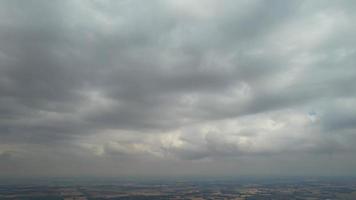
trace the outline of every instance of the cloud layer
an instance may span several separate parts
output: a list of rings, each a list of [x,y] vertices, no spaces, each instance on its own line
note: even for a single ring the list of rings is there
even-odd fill
[[[238,175],[259,174],[301,175],[306,174],[339,175],[354,174],[356,145],[356,55],[355,3],[348,1],[229,1],[206,0],[128,1],[49,1],[35,0],[26,2],[10,0],[0,2],[0,175],[39,175],[50,176],[75,174],[86,175],[176,175],[186,174],[207,175],[232,174]]]

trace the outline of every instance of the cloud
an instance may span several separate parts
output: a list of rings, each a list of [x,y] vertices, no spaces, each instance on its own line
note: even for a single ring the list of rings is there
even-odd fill
[[[130,174],[130,164],[142,162],[152,162],[150,167],[142,168],[142,174],[154,173],[156,165],[165,166],[176,165],[180,174],[188,171],[204,161],[216,166],[220,159],[232,162],[218,168],[222,171],[236,164],[238,159],[250,159],[256,162],[268,165],[264,158],[279,159],[293,155],[298,157],[307,154],[312,157],[334,154],[346,170],[356,165],[347,162],[355,144],[355,119],[354,104],[356,92],[353,82],[356,78],[355,59],[356,47],[353,9],[355,5],[346,0],[339,3],[320,1],[215,1],[114,1],[4,1],[0,3],[0,153],[10,149],[20,155],[12,158],[34,170],[37,166],[30,159],[40,155],[39,161],[70,161],[75,163],[60,173],[75,173],[87,163],[103,167],[115,174],[114,166],[120,159],[124,160],[118,174]],[[214,169],[206,169],[206,173],[221,173]],[[101,173],[91,167],[87,172]],[[301,164],[301,171],[309,169]],[[48,169],[47,174],[56,174]],[[248,171],[241,170],[242,175]]]

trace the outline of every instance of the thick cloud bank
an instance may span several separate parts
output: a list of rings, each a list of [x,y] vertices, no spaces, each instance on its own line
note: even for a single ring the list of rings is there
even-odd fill
[[[5,0],[0,2],[0,176],[119,175],[267,175],[271,174],[290,175],[355,175],[356,161],[356,25],[356,4],[352,1],[299,1],[171,0],[154,1],[124,0],[102,1],[30,0],[26,1]]]

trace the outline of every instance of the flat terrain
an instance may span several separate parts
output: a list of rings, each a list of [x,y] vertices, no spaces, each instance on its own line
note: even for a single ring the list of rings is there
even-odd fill
[[[123,199],[198,199],[234,199],[238,200],[273,199],[293,199],[298,200],[329,199],[356,199],[356,179],[314,179],[305,179],[295,178],[293,179],[258,179],[250,180],[246,179],[242,180],[237,179],[223,180],[209,180],[191,181],[183,180],[157,181],[100,181],[96,180],[86,181],[50,181],[46,182],[8,183],[2,183],[0,186],[0,200],[86,200],[101,200],[108,199],[112,200]]]

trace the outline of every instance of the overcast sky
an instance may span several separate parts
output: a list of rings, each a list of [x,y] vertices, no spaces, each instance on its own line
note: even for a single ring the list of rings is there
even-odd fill
[[[241,175],[356,175],[356,1],[344,1],[226,0],[57,0],[0,0],[0,176],[171,176],[194,175],[200,176]]]

